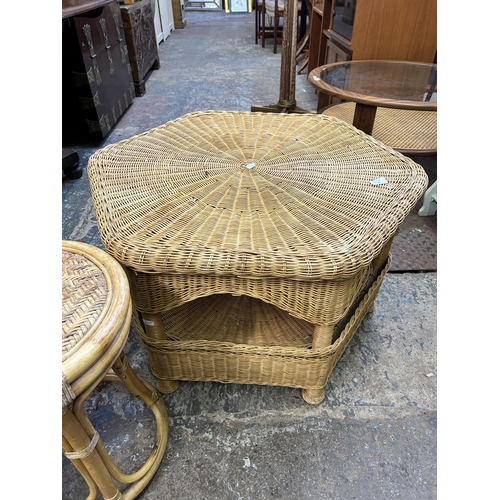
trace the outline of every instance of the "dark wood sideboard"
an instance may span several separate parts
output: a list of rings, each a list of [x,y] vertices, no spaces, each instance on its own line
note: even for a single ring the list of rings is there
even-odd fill
[[[121,5],[120,7],[126,40],[129,51],[129,55],[135,88],[136,96],[139,97],[146,93],[146,88],[144,79],[148,72],[152,69],[156,70],[160,68],[160,63],[154,25],[154,15],[150,0],[141,0],[128,5]]]
[[[112,128],[132,103],[135,96],[135,90],[132,72],[119,4],[114,0],[102,3],[93,9],[94,4],[89,4],[91,9],[81,12],[84,6],[77,9],[63,9],[62,32],[62,120],[63,144],[96,142],[105,138]]]

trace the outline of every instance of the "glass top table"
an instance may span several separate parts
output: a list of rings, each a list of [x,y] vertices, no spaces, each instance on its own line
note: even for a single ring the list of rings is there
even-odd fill
[[[433,64],[402,61],[369,60],[367,61],[353,61],[329,64],[317,67],[310,72],[308,78],[311,83],[318,91],[338,98],[344,101],[355,102],[356,107],[353,125],[371,135],[377,107],[381,107],[427,111],[437,111],[437,65]]]

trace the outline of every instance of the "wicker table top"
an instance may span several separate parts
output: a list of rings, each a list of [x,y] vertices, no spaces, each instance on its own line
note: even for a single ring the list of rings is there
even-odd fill
[[[148,273],[203,274],[290,278],[308,280],[348,278],[367,265],[395,233],[427,187],[428,180],[424,170],[416,163],[342,121],[326,115],[208,111],[189,114],[142,134],[99,150],[89,159],[88,170],[94,207],[102,240],[108,252],[128,268]]]
[[[130,294],[125,274],[120,265],[102,250],[82,242],[62,241],[62,362],[63,384],[63,404],[70,401],[64,397],[65,390],[73,393],[73,398],[93,382],[108,369],[125,344],[131,317]]]

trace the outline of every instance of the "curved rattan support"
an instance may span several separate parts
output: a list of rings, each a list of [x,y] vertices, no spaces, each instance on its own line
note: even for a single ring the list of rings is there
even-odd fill
[[[378,107],[376,113],[375,120],[371,136],[403,154],[412,155],[435,155],[437,151],[437,111],[428,111],[412,110]],[[349,124],[353,123],[356,104],[352,102],[345,102],[325,109],[322,114],[340,119]]]
[[[95,500],[98,493],[98,489],[96,484],[92,476],[80,460],[71,461],[73,464],[83,478],[87,484],[89,489],[89,494],[85,500]],[[72,448],[67,440],[62,435],[62,448],[64,453],[71,452]]]
[[[164,403],[159,393],[146,381],[138,377],[129,365],[123,352],[113,366],[113,371],[125,385],[132,395],[140,398],[152,411],[156,421],[156,439],[152,450],[145,462],[137,471],[131,474],[123,474],[110,457],[101,439],[96,443],[96,450],[106,469],[115,480],[128,485],[121,493],[124,500],[134,499],[144,488],[155,474],[160,464],[167,445],[169,428],[167,411]],[[96,432],[84,409],[85,400],[100,382],[96,382],[77,398],[73,406],[73,412],[82,427],[88,435],[95,435]],[[71,460],[76,464],[79,460]]]
[[[168,437],[168,417],[165,405],[159,393],[149,384],[136,376],[129,364],[123,350],[129,333],[132,311],[128,282],[121,266],[103,250],[81,242],[63,241],[62,315],[63,319],[62,337],[63,353],[62,358],[63,450],[82,475],[89,488],[89,500],[95,499],[99,490],[105,500],[134,499],[150,481],[158,468],[166,448]],[[132,474],[122,474],[109,456],[103,443],[84,410],[85,401],[98,384],[107,377],[113,367],[113,380],[120,379],[132,394],[140,398],[152,410],[156,423],[156,441],[150,455],[140,469]],[[121,492],[115,481],[129,485]]]
[[[119,499],[123,498],[118,488],[105,465],[96,447],[92,451],[88,456],[77,460],[71,459],[72,463],[79,462],[82,464],[77,468],[87,471],[84,476],[89,488],[92,484],[88,478],[90,476],[105,499],[109,499],[114,498]],[[62,417],[63,447],[64,452],[68,453],[72,453],[87,449],[91,441],[88,431],[82,425],[80,420],[74,412],[68,409]],[[92,498],[94,488],[92,487],[88,498]],[[90,436],[95,434],[95,429],[91,428]]]

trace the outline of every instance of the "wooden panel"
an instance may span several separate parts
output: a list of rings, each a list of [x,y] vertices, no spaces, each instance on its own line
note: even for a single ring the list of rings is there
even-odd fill
[[[327,40],[326,45],[326,59],[325,64],[336,63],[334,62],[351,61],[351,53],[345,50],[334,43],[330,40]],[[317,112],[321,112],[325,108],[342,102],[340,99],[329,95],[318,92]]]
[[[421,0],[417,2],[409,2],[405,0],[358,0],[356,8],[352,42],[353,60],[382,59],[405,60],[433,63],[437,48],[437,0]]]
[[[62,127],[63,143],[84,142],[96,142],[104,138],[133,101],[135,94],[129,57],[122,24],[120,9],[116,2],[111,2],[98,9],[66,19],[63,23],[62,63],[63,99]]]
[[[151,69],[159,69],[160,65],[155,32],[153,13],[150,0],[141,0],[130,5],[124,5],[120,7],[126,40],[127,44],[134,83],[137,97],[145,94],[146,90],[144,78]]]
[[[184,0],[172,0],[172,7],[174,19],[174,25],[175,29],[182,29],[186,27],[186,21],[184,7]]]
[[[309,60],[308,63],[308,73],[313,69],[325,63],[326,44],[327,38],[324,33],[330,26],[331,22],[332,0],[312,1],[313,7],[310,22]]]
[[[350,61],[352,57],[350,52],[343,49],[336,44],[329,40],[328,39],[326,46],[326,57],[325,64],[336,63],[334,62]]]

